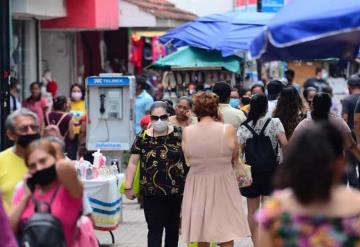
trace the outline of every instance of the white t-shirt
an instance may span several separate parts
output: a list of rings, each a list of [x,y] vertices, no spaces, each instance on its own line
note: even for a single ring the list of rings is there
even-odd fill
[[[276,108],[278,100],[269,100],[268,103],[268,110],[266,116],[266,118],[271,118],[273,113]]]
[[[270,139],[274,150],[275,152],[278,145],[278,140],[277,135],[280,133],[285,133],[285,131],[280,119],[276,118],[272,118],[270,122],[266,128],[264,132],[265,136],[269,136]],[[247,128],[243,125],[242,124],[238,130],[237,134],[239,141],[239,143],[244,145],[248,139],[253,137],[253,135],[248,128]],[[262,129],[268,118],[267,116],[260,118],[257,122],[255,128],[253,125],[251,120],[248,124],[248,125],[253,128],[256,133],[259,134]]]

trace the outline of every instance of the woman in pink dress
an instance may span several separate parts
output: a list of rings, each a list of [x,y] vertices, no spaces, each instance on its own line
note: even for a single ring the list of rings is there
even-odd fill
[[[193,96],[194,102],[194,112],[200,120],[199,123],[189,126],[184,129],[182,146],[190,169],[186,181],[182,209],[182,238],[186,243],[193,242],[199,242],[199,247],[208,246],[210,242],[218,243],[222,247],[230,247],[234,245],[234,240],[240,240],[250,235],[248,224],[242,205],[242,201],[232,163],[238,156],[238,145],[235,130],[231,125],[216,121],[217,119],[221,119],[218,112],[218,106],[219,100],[218,96],[213,93],[205,92],[200,92]]]
[[[38,82],[34,82],[30,84],[30,86],[31,96],[23,101],[22,106],[29,109],[37,115],[40,127],[43,128],[44,118],[45,114],[48,110],[48,103],[46,98],[42,97],[41,92],[41,84]]]

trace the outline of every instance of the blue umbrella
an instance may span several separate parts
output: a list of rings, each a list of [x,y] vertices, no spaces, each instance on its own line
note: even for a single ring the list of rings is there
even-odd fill
[[[248,51],[251,40],[263,30],[263,26],[273,17],[273,14],[263,13],[253,13],[235,12],[237,11],[220,14],[215,14],[199,18],[191,22],[182,25],[172,30],[159,38],[162,43],[172,43],[175,47],[188,46],[211,50],[215,50],[220,51],[224,57],[234,55],[239,55],[239,51]]]
[[[355,57],[359,49],[360,37],[360,0],[293,0],[278,13],[266,26],[263,32],[254,39],[251,44],[250,50],[253,57],[259,59],[267,61],[272,60],[306,60],[332,58],[351,59]]]

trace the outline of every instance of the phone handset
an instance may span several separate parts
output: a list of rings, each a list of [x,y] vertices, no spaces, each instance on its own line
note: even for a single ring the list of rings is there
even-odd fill
[[[104,94],[100,94],[100,108],[99,110],[101,114],[104,114],[105,112],[105,99],[106,95]]]

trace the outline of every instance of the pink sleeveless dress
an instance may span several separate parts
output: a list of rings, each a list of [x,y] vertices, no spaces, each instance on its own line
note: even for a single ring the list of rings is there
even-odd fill
[[[183,147],[190,169],[186,179],[182,209],[182,219],[181,232],[183,240],[187,243],[192,242],[215,242],[220,243],[235,240],[240,240],[250,235],[247,219],[243,210],[242,201],[236,178],[231,164],[232,154],[232,150],[227,144],[223,123],[201,124],[199,123],[186,128],[186,137],[187,142],[185,147]]]

